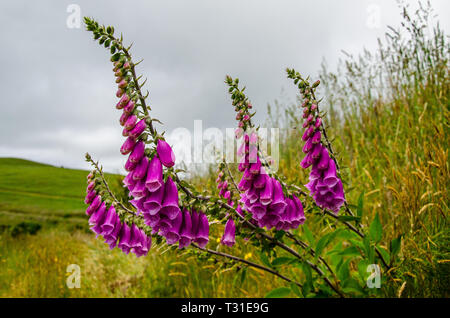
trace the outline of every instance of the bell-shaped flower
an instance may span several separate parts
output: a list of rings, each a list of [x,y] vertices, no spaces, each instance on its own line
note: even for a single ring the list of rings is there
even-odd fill
[[[326,147],[322,147],[322,150],[320,159],[317,164],[317,168],[321,170],[324,170],[328,168],[329,163],[330,159],[328,151]]]
[[[129,224],[124,223],[121,230],[120,235],[119,234],[120,240],[118,246],[125,254],[128,254],[130,252],[131,246],[131,228],[127,225]]]
[[[183,220],[180,232],[179,247],[179,248],[183,248],[188,246],[191,242],[191,240],[195,238],[194,237],[192,229],[192,222],[191,215],[187,209],[184,209],[182,213],[183,215]]]
[[[194,240],[201,248],[205,247],[209,240],[209,223],[207,217],[203,212],[199,213],[198,227],[195,240]]]
[[[235,244],[235,224],[232,218],[229,218],[225,226],[224,233],[221,239],[221,244],[231,247]]]
[[[134,148],[129,157],[129,160],[134,163],[138,164],[144,155],[145,149],[145,143],[142,141],[138,141],[140,142],[137,142]]]
[[[164,195],[164,186],[161,186],[158,190],[151,192],[150,193],[146,198],[143,204],[144,210],[146,212],[152,215],[154,215],[158,213],[161,209]]]
[[[140,180],[145,178],[147,174],[147,170],[149,162],[148,158],[145,155],[137,165],[133,172],[133,179],[136,180]]]
[[[266,182],[264,188],[261,190],[260,195],[260,200],[261,204],[266,205],[270,204],[272,202],[273,192],[273,179],[269,177],[269,178],[266,179]]]
[[[183,220],[183,213],[180,211],[172,221],[172,225],[168,232],[165,235],[167,244],[171,245],[179,241],[180,237],[180,233],[181,227]]]
[[[171,177],[169,177],[165,185],[164,192],[163,204],[162,205],[161,213],[165,214],[171,220],[175,218],[180,211],[178,203],[178,191],[176,186]]]
[[[123,110],[126,114],[127,113],[131,114],[133,111],[135,107],[135,102],[132,100],[131,100],[124,106]]]
[[[163,175],[162,166],[160,160],[158,156],[154,156],[150,162],[148,166],[147,177],[145,183],[145,185],[150,192],[152,192],[156,191],[163,186]]]
[[[102,203],[98,209],[90,216],[89,220],[89,224],[92,225],[96,224],[102,221],[105,215],[106,209],[106,205],[103,201]]]
[[[248,180],[244,178],[242,178],[238,185],[238,189],[241,191],[246,191],[252,187],[253,180],[252,179]]]
[[[145,186],[144,180],[138,180],[131,191],[130,190],[130,194],[136,199],[139,199],[147,195],[148,191]]]
[[[330,159],[329,161],[327,170],[325,170],[324,174],[323,181],[327,186],[331,187],[335,186],[338,182],[339,180],[336,173],[336,165],[334,161],[335,160]]]
[[[253,187],[257,189],[261,189],[264,188],[266,181],[269,177],[265,172],[263,168],[262,167],[262,172],[255,177],[253,183]]]
[[[160,159],[162,164],[167,167],[172,167],[175,163],[175,156],[173,151],[169,144],[166,141],[159,139],[157,145],[157,152],[158,156]]]

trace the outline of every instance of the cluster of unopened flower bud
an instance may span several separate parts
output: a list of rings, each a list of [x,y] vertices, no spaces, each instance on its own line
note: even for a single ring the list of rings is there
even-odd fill
[[[294,79],[294,83],[298,86],[304,101],[302,105],[304,122],[303,125],[304,131],[302,139],[305,143],[302,150],[306,154],[301,163],[301,167],[305,169],[312,166],[312,169],[309,178],[310,182],[305,186],[310,190],[310,194],[313,198],[318,206],[329,209],[337,213],[345,200],[342,182],[337,175],[336,164],[333,158],[331,158],[328,149],[322,142],[322,118],[319,112],[318,103],[315,99],[314,94],[314,90],[321,82],[317,81],[310,85],[308,81],[303,79],[297,71],[287,69],[288,77]]]
[[[245,88],[241,90],[238,88],[239,80],[237,77],[234,81],[230,76],[226,76],[225,82],[229,85],[229,92],[231,95],[232,100],[232,104],[236,113],[236,119],[238,122],[238,127],[235,132],[236,137],[238,138],[242,137],[244,131],[252,128],[251,119],[255,113],[250,113],[250,109],[253,107],[243,92]]]

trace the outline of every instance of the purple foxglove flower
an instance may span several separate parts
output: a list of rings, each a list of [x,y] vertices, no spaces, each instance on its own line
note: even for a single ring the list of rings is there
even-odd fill
[[[136,180],[140,180],[145,178],[147,174],[147,170],[149,163],[149,161],[147,157],[145,155],[137,165],[133,172],[133,179]]]
[[[164,193],[164,186],[162,186],[157,190],[152,192],[147,196],[145,201],[143,205],[144,207],[144,211],[152,215],[156,214],[161,210]]]
[[[113,206],[111,206],[106,213],[105,218],[102,225],[101,226],[102,231],[102,235],[107,235],[113,232],[116,223],[116,219],[117,215]]]
[[[268,175],[264,172],[266,171],[262,171],[254,180],[253,183],[253,187],[257,189],[262,189],[265,185],[266,181],[268,177]]]
[[[318,129],[314,134],[312,138],[311,139],[312,143],[315,144],[319,143],[321,140],[321,133]]]
[[[244,171],[243,178],[247,180],[252,180],[254,176],[255,175],[251,173],[250,170],[251,169],[247,169]]]
[[[90,204],[86,211],[86,214],[89,216],[91,216],[100,206],[102,202],[101,199],[100,195],[97,195]]]
[[[120,98],[124,93],[124,90],[120,88],[119,88],[116,93],[116,97]]]
[[[282,213],[286,206],[286,204],[282,186],[278,180],[274,179],[273,180],[273,194],[272,201],[270,204],[270,209],[271,209],[277,213]]]
[[[242,178],[238,185],[238,189],[241,191],[246,191],[251,188],[253,181],[254,180],[248,180],[244,178]]]
[[[307,123],[311,123],[313,121],[314,117],[311,115],[309,115],[306,121]]]
[[[160,235],[165,237],[168,233],[172,227],[173,220],[169,219],[166,215],[160,214],[160,219],[158,223],[158,224],[154,227],[158,229]]]
[[[307,141],[309,139],[310,135],[310,129],[312,127],[310,127],[306,129],[305,130],[303,136],[302,134],[302,139],[303,141]]]
[[[90,190],[87,194],[84,201],[85,204],[90,204],[94,199],[96,195],[97,194],[95,190]]]
[[[317,168],[321,170],[324,170],[328,168],[329,162],[329,161],[333,159],[330,159],[328,151],[326,147],[322,147],[322,150],[320,159],[317,164]]]
[[[302,124],[303,129],[304,128],[308,127],[309,123],[307,121],[303,121],[305,122]]]
[[[124,126],[126,122],[130,115],[129,113],[123,112],[121,116],[119,121],[121,126]]]
[[[302,204],[298,197],[294,195],[293,198],[293,200],[295,204],[295,218],[293,221],[293,226],[298,227],[298,225],[303,225],[306,219],[304,213],[304,209]]]
[[[133,172],[129,172],[125,178],[123,179],[123,183],[125,187],[126,187],[131,191],[134,187],[136,183],[136,180],[133,179]]]
[[[241,128],[236,128],[235,131],[235,138],[238,139],[242,137],[243,133],[243,129]]]
[[[335,186],[338,182],[339,180],[337,177],[336,170],[336,166],[334,160],[330,159],[329,162],[327,170],[325,170],[324,174],[323,183],[330,187],[331,187]]]
[[[141,249],[143,245],[142,242],[142,236],[139,228],[133,223],[131,227],[130,242],[131,248],[134,253],[135,248],[136,249]]]
[[[130,130],[134,128],[137,122],[137,116],[135,115],[130,115],[125,123],[124,128],[128,130]]]
[[[179,249],[186,247],[190,244],[192,239],[194,239],[194,236],[192,230],[192,224],[191,215],[188,210],[184,209],[182,213],[183,215],[183,220],[180,232]]]
[[[306,156],[303,159],[300,164],[300,165],[303,169],[307,169],[308,167],[312,165],[313,161],[312,156],[312,152],[308,152]]]
[[[134,138],[136,138],[141,135],[144,131],[146,129],[147,125],[145,121],[145,119],[143,119],[139,121],[132,130],[129,131],[128,135]]]
[[[140,142],[137,142],[134,148],[129,157],[129,160],[134,163],[139,163],[144,155],[145,149],[145,143],[142,141],[138,141]]]
[[[163,186],[163,172],[161,162],[157,156],[154,156],[150,162],[148,166],[147,177],[145,183],[146,186],[149,191],[152,192],[156,191]]]
[[[310,151],[312,148],[313,147],[312,138],[309,138],[303,147],[302,151],[305,153],[311,152]]]
[[[258,135],[254,132],[253,131],[250,135],[249,141],[251,145],[257,145],[258,141]]]
[[[221,244],[231,247],[235,244],[235,224],[232,218],[229,218],[225,226],[224,233],[221,239]]]
[[[148,226],[154,228],[157,226],[160,221],[161,218],[159,214],[156,214],[152,215],[148,213],[144,213],[144,223]],[[156,230],[155,234],[157,232]]]
[[[146,197],[140,197],[142,198],[130,200],[129,202],[133,204],[132,205],[136,207],[137,211],[137,215],[138,215],[145,212],[144,207],[144,202],[146,199]]]
[[[198,212],[194,210],[192,210],[191,213],[191,218],[192,232],[193,238],[191,239],[195,239],[198,230],[199,224],[199,222],[200,216]]]
[[[261,204],[266,205],[270,204],[272,202],[273,190],[273,179],[269,177],[269,178],[266,179],[266,182],[264,188],[261,190],[260,195],[260,200]]]
[[[310,152],[311,154],[311,158],[312,162],[320,158],[322,151],[323,146],[319,143],[314,146],[312,151]]]
[[[305,187],[312,193],[310,194],[314,194],[317,190],[316,187],[318,180],[316,179],[311,180],[307,185],[306,183]]]
[[[249,169],[251,174],[253,174],[255,175],[260,173],[261,166],[261,162],[259,158],[260,157],[257,157],[257,161],[256,162],[251,164]]]
[[[90,216],[89,220],[89,224],[92,225],[99,223],[101,221],[105,214],[106,209],[106,205],[103,201],[102,203],[98,209]]]
[[[228,199],[230,198],[231,194],[231,192],[230,191],[226,191],[223,196],[223,198]]]
[[[316,120],[315,125],[313,125],[317,128],[319,128],[321,126],[322,122],[322,118],[318,117]]]
[[[151,236],[147,236],[141,229],[141,239],[142,247],[139,249],[134,249],[134,251],[133,251],[137,257],[144,256],[146,256],[147,255],[149,250],[150,250],[152,241],[151,240]]]
[[[319,170],[316,165],[313,165],[313,166],[310,173],[309,179],[311,180],[318,179],[322,177],[322,170]]]
[[[251,213],[254,219],[259,220],[263,218],[266,213],[267,209],[265,205],[263,205],[259,202],[255,202],[257,203],[252,204],[248,209]]]
[[[158,156],[160,159],[162,164],[167,167],[172,167],[175,163],[175,156],[170,146],[166,141],[159,139],[157,145],[157,152]]]
[[[88,192],[93,190],[95,186],[95,181],[91,181],[91,183],[90,181],[87,187],[87,194]]]
[[[167,244],[171,245],[179,241],[182,222],[183,220],[183,213],[180,211],[172,221],[172,226],[165,236]]]
[[[134,146],[136,143],[136,139],[135,139],[132,137],[128,137],[120,148],[120,152],[122,155],[126,155],[133,151],[134,147]]]
[[[134,170],[137,164],[136,162],[132,162],[129,157],[126,162],[124,167],[126,171],[130,172]]]
[[[221,188],[219,192],[219,196],[222,197],[223,197],[225,193],[225,189]]]
[[[123,109],[124,112],[130,114],[134,111],[135,106],[135,102],[133,100],[129,100],[131,101],[127,102]]]
[[[171,177],[169,177],[165,185],[164,190],[164,195],[161,213],[165,214],[169,219],[174,219],[180,211],[178,203],[178,191],[176,186]]]
[[[113,231],[111,233],[104,235],[105,243],[107,243],[109,245],[110,249],[113,249],[116,245],[119,235],[120,232],[122,228],[122,224],[119,217],[116,214],[116,222],[115,222]]]
[[[129,253],[132,246],[131,245],[131,230],[128,224],[124,223],[119,236],[120,236],[120,240],[118,246],[125,254],[128,254]]]
[[[237,156],[240,158],[246,154],[247,152],[248,154],[249,149],[249,145],[245,143],[241,143],[241,144],[237,151]]]
[[[126,94],[124,94],[116,105],[117,110],[118,109],[122,109],[128,102],[130,100],[128,95]]]
[[[138,180],[133,188],[130,192],[132,196],[136,199],[139,199],[146,196],[148,192],[148,191],[145,186],[144,180]]]
[[[128,137],[130,133],[131,132],[127,129],[125,127],[122,131],[122,136],[124,137]]]
[[[247,193],[247,197],[251,205],[252,204],[259,200],[260,194],[260,190],[257,189],[253,187],[254,188],[249,189]]]
[[[204,248],[208,242],[209,240],[209,225],[207,217],[204,213],[200,212],[199,218],[198,229],[196,235],[196,237],[194,241],[202,248]]]

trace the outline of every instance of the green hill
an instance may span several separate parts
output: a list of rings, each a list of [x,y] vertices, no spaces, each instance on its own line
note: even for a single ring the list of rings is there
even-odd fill
[[[42,223],[56,224],[61,222],[66,223],[76,223],[85,222],[84,213],[85,208],[84,200],[87,171],[62,168],[26,160],[14,158],[0,158],[0,227],[7,227],[21,222],[30,220]]]

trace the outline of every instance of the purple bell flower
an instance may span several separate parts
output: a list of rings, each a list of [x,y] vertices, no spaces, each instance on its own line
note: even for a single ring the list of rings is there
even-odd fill
[[[158,156],[160,159],[162,164],[167,167],[172,167],[175,163],[175,156],[172,149],[168,143],[166,141],[159,139],[157,145],[157,152]]]
[[[205,247],[209,240],[209,225],[207,217],[204,213],[200,212],[199,214],[198,227],[195,240],[194,240],[201,248]]]
[[[221,239],[221,244],[231,247],[235,244],[235,224],[232,218],[229,218],[225,226],[224,233]]]
[[[180,211],[178,203],[178,191],[176,186],[171,177],[169,177],[165,185],[164,192],[163,204],[162,205],[161,213],[165,214],[171,220],[175,218]]]
[[[145,183],[145,185],[150,192],[152,192],[156,191],[163,186],[163,175],[161,162],[157,156],[154,156],[150,162],[148,166],[147,177]]]

